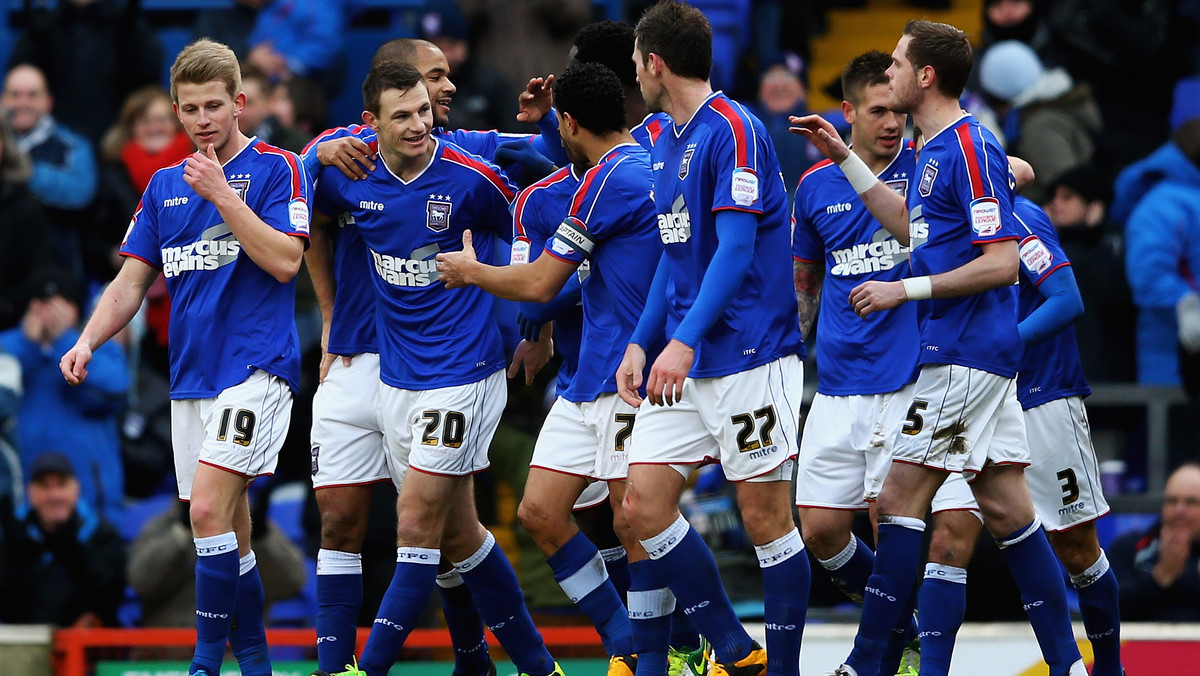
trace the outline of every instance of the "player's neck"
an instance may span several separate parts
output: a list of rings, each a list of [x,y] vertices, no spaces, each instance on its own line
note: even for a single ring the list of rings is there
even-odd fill
[[[249,142],[249,138],[239,130],[232,133],[229,140],[216,154],[218,162],[223,165],[241,152]]]
[[[858,155],[868,167],[872,173],[878,175],[886,169],[896,157],[896,153],[892,153],[887,155],[878,155],[867,150],[867,144],[861,143],[852,136],[852,146],[851,151]],[[900,143],[905,143],[902,139]]]
[[[912,115],[914,125],[921,130],[926,142],[961,117],[964,113],[958,100],[941,96],[929,96]]]
[[[601,136],[591,136],[583,141],[583,150],[588,159],[589,165],[594,166],[600,162],[614,147],[626,143],[637,143],[627,129],[619,132],[611,132]]]
[[[672,119],[675,125],[682,127],[689,122],[703,103],[712,95],[713,91],[710,82],[696,79],[673,76],[665,85],[665,92],[662,108]]]
[[[391,172],[405,182],[415,179],[428,167],[437,145],[431,139],[427,139],[427,149],[421,156],[408,156],[394,152],[381,143],[379,147],[380,156]]]

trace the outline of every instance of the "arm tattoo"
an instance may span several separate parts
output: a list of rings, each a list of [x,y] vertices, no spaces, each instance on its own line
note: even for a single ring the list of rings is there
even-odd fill
[[[793,260],[794,280],[799,311],[799,324],[802,336],[807,339],[817,316],[824,272],[823,262],[810,262]]]

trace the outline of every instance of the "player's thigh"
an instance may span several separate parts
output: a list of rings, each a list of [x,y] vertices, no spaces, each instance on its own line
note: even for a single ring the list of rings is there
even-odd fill
[[[721,377],[696,380],[690,394],[696,401],[696,406],[718,448],[718,457],[725,475],[731,481],[763,481],[792,480],[792,462],[799,452],[799,423],[803,384],[803,363],[794,354],[746,371]]]
[[[635,426],[637,409],[629,405],[615,393],[606,393],[583,405],[585,422],[592,431],[596,442],[595,465],[595,478],[605,481],[621,480],[626,478],[628,473],[628,452]]]
[[[1024,411],[1031,462],[1025,473],[1035,509],[1048,531],[1063,531],[1096,519],[1109,511],[1109,506],[1101,490],[1098,465],[1092,444],[1087,414],[1081,397],[1068,397],[1049,402]]]
[[[376,354],[364,353],[354,356],[348,368],[339,357],[333,364],[326,378],[319,386],[313,400],[313,422],[311,430],[311,474],[314,488],[368,484],[389,479],[389,474],[380,417],[379,358]]]
[[[577,476],[586,480],[594,478],[598,442],[594,432],[587,423],[581,404],[559,397],[553,404],[544,421],[536,442],[530,466],[563,474]]]
[[[637,411],[634,425],[635,429],[629,443],[628,459],[630,480],[638,473],[637,466],[657,467],[663,465],[671,468],[685,480],[697,466],[716,460],[717,450],[715,443],[691,396],[695,389],[693,380],[686,384],[684,397],[671,406],[652,405],[648,400],[643,401]]]

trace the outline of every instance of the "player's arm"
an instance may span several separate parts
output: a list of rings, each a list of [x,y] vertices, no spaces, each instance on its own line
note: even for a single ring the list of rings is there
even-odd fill
[[[817,114],[800,117],[793,116],[789,118],[792,125],[788,130],[806,138],[828,158],[839,166],[869,211],[901,245],[910,245],[908,209],[904,197],[881,182],[860,158],[848,148],[832,124]]]
[[[1069,265],[1062,265],[1047,275],[1036,287],[1045,300],[1041,305],[1018,324],[1018,330],[1025,347],[1047,340],[1065,329],[1083,314],[1084,306],[1073,271]]]
[[[463,251],[439,253],[436,258],[441,280],[449,289],[476,286],[498,297],[511,300],[544,303],[551,301],[578,267],[578,263],[569,262],[550,255],[542,255],[529,264],[513,266],[494,266],[479,262],[474,251],[470,231],[465,231],[463,237]]]
[[[793,258],[794,281],[797,301],[799,310],[799,326],[803,338],[807,339],[817,315],[820,299],[824,274],[824,266],[822,262],[807,261]]]
[[[1008,155],[1008,160],[1015,182],[1014,193],[1018,193],[1035,180],[1036,175],[1031,164],[1023,159],[1014,155]]]
[[[228,182],[211,144],[205,153],[195,152],[187,161],[184,180],[202,197],[214,205],[239,242],[243,251],[250,257],[253,262],[281,283],[290,282],[298,272],[304,253],[305,243],[303,239],[278,230],[265,223],[235,192]]]
[[[535,342],[539,340],[539,335],[543,325],[547,325],[577,305],[582,299],[582,290],[578,275],[570,275],[563,287],[551,301],[545,303],[525,302],[520,303],[519,307],[518,322],[521,327],[521,332],[524,339]]]
[[[323,349],[327,346],[328,332],[332,317],[336,290],[336,282],[333,275],[333,247],[328,230],[333,224],[333,218],[314,210],[309,247],[304,257],[317,300],[323,323],[322,342]]]
[[[137,258],[127,256],[115,279],[106,288],[76,343],[60,360],[60,369],[69,384],[78,385],[87,378],[87,365],[91,360],[93,351],[112,337],[129,323],[140,307],[147,290],[159,273],[158,269]]]

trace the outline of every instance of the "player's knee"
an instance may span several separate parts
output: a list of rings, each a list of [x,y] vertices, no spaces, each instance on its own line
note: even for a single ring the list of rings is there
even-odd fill
[[[801,521],[801,534],[806,548],[820,559],[829,559],[835,556],[844,549],[853,535],[844,529],[836,528],[829,524],[814,519],[809,521]]]
[[[220,509],[214,501],[197,496],[193,496],[189,506],[189,514],[193,531],[199,538],[234,530],[226,509]]]
[[[543,505],[531,500],[523,500],[518,507],[517,516],[519,523],[536,539],[544,538],[566,526],[566,518],[560,515],[555,515]]]
[[[357,510],[347,509],[343,506],[322,508],[321,513],[321,548],[340,551],[359,552],[364,541],[368,514]]]
[[[1069,531],[1048,534],[1057,557],[1070,574],[1080,574],[1096,563],[1100,555],[1100,546],[1093,533]]]
[[[970,561],[974,550],[975,537],[948,527],[935,526],[930,543],[928,561],[962,568],[966,568]],[[977,536],[977,531],[973,534]]]

